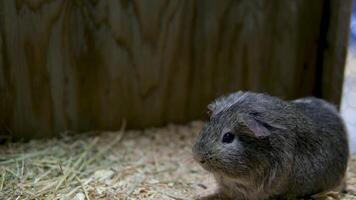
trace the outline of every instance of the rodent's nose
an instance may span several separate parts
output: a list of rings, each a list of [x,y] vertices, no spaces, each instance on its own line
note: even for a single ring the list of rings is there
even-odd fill
[[[195,160],[201,164],[204,164],[206,162],[206,158],[205,160],[204,155],[196,153],[194,153],[193,156]]]

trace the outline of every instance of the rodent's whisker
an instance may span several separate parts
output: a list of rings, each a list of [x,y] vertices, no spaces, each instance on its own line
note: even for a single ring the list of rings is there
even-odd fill
[[[194,159],[192,156],[187,156],[187,158],[185,158],[182,162],[185,164],[189,164],[196,161]]]

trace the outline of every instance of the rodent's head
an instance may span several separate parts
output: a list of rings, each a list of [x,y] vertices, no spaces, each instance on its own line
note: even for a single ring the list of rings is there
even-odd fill
[[[199,162],[205,169],[211,172],[232,177],[247,175],[257,170],[261,170],[271,160],[270,156],[273,149],[270,138],[272,135],[285,130],[283,123],[279,123],[281,119],[278,111],[283,104],[280,100],[267,95],[248,92],[238,92],[222,98],[218,99],[207,107],[211,110],[210,120],[204,127],[193,148],[193,153],[195,160]]]

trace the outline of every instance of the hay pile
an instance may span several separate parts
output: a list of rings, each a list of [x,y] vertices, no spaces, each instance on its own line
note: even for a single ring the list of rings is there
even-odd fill
[[[197,195],[211,193],[215,186],[212,178],[191,159],[191,145],[202,126],[202,122],[194,122],[186,126],[176,126],[172,125],[159,129],[150,129],[142,131],[110,132],[104,132],[99,135],[92,133],[70,136],[64,134],[60,139],[42,140],[37,140],[26,143],[13,143],[0,146],[0,199],[75,199],[79,200],[92,199],[196,199]],[[348,173],[350,189],[353,189],[352,184],[356,185],[356,159],[353,159]],[[356,199],[352,194],[343,195],[343,199]]]

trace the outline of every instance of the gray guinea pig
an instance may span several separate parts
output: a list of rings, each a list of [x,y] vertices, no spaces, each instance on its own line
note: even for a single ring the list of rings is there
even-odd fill
[[[310,97],[290,101],[286,101],[266,94],[240,91],[218,99],[208,106],[211,112],[210,118],[204,127],[193,147],[193,154],[195,159],[203,168],[212,173],[219,186],[218,195],[223,198],[241,200],[256,200],[272,198],[293,199],[300,197],[304,197],[333,190],[340,185],[344,178],[349,155],[348,143],[346,131],[342,120],[334,106],[321,99]]]

